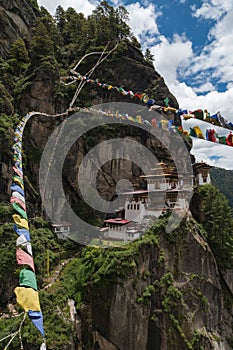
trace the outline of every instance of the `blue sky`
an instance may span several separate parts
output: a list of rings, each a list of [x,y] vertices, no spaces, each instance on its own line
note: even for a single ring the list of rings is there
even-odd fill
[[[129,24],[142,45],[143,51],[148,47],[155,56],[154,67],[164,77],[167,85],[178,101],[181,108],[192,110],[199,108],[207,108],[212,115],[219,111],[228,120],[233,122],[233,44],[233,0],[153,0],[136,1],[130,0],[109,0],[110,4],[114,6],[124,5],[128,11],[130,19]],[[229,162],[229,154],[233,153],[233,149],[213,144],[205,147],[200,146],[201,153],[209,163],[233,169],[233,162]],[[64,9],[70,6],[75,8],[79,12],[89,15],[100,1],[96,0],[39,0],[39,4],[45,6],[52,14],[60,3]],[[227,155],[219,158],[219,149],[228,148],[222,152]],[[217,153],[214,158],[215,148]],[[198,149],[197,144],[195,154]],[[211,153],[210,158],[207,156]]]

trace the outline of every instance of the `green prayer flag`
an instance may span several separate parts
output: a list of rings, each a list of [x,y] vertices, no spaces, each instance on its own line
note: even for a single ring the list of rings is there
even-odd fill
[[[167,107],[168,107],[169,102],[169,98],[167,96],[164,100],[166,108]]]
[[[190,128],[190,136],[195,137],[197,137],[196,133],[193,128]]]
[[[23,210],[17,203],[13,203],[12,205],[15,210],[25,219],[27,220],[27,216],[26,211]]]
[[[219,136],[219,143],[221,144],[225,144],[226,146],[226,137],[224,136]]]
[[[36,277],[34,272],[30,270],[25,268],[26,269],[21,270],[19,277],[19,285],[25,287],[30,287],[37,291],[38,289],[37,284]]]

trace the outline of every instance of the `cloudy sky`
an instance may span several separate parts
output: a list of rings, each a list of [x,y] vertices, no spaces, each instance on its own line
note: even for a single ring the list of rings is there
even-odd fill
[[[219,110],[225,119],[233,122],[233,44],[233,0],[130,0],[108,0],[112,6],[124,5],[130,14],[130,26],[141,43],[143,49],[149,48],[155,57],[154,65],[156,70],[163,76],[170,90],[176,97],[181,108],[192,110],[199,108],[203,109],[207,108],[212,115]],[[195,150],[199,149],[201,157],[213,164],[233,169],[233,162],[229,162],[229,155],[232,154],[231,148],[213,144],[202,141],[202,146],[198,141]],[[53,14],[58,5],[62,5],[64,9],[70,6],[88,16],[99,2],[98,0],[38,0],[39,4],[45,7]],[[222,148],[225,156],[218,158]],[[226,134],[220,130],[220,134]],[[214,156],[216,151],[216,159]]]

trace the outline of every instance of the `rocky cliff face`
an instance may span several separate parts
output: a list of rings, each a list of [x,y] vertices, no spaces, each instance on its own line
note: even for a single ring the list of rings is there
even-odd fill
[[[118,86],[122,86],[127,90],[132,90],[135,92],[147,92],[150,97],[155,99],[158,104],[164,105],[164,99],[168,96],[170,105],[174,107],[179,107],[175,98],[170,92],[163,79],[155,70],[151,64],[146,63],[140,50],[128,43],[124,43],[120,51],[115,53],[95,71],[93,78],[105,82]],[[54,61],[48,59],[35,68],[29,67],[28,74],[24,79],[21,95],[17,97],[17,107],[13,105],[12,98],[4,85],[0,85],[0,92],[4,103],[0,105],[2,113],[13,114],[15,110],[22,116],[31,111],[36,111],[51,114],[64,112],[68,106],[70,101],[66,98],[68,93],[65,88],[61,93],[59,85],[60,76],[58,66]],[[0,37],[2,50],[0,53],[2,57],[6,56],[12,44],[17,38],[22,37],[26,42],[30,42],[30,30],[36,18],[40,13],[34,1],[29,2],[25,1],[16,0],[12,2],[1,0],[0,4],[0,8],[4,22],[4,30]],[[35,116],[32,125],[31,135],[27,134],[24,140],[25,151],[30,153],[28,160],[29,173],[33,179],[28,180],[35,184],[38,180],[38,158],[42,151],[42,146],[46,144],[40,141],[46,138],[58,123],[53,120],[48,118],[40,123]],[[108,102],[121,102],[138,103],[140,114],[140,104],[137,100],[133,100],[122,96],[119,93],[113,92],[86,84],[80,95],[79,99],[81,106],[92,105]],[[9,167],[10,157],[6,164],[2,161],[2,166],[5,185],[0,191],[0,196],[5,197],[5,189],[9,187],[11,179],[11,172]],[[93,59],[87,59],[80,67],[80,73],[85,74],[93,65]],[[73,191],[74,176],[68,170],[67,175],[68,181],[71,185],[70,191]],[[129,166],[126,171],[134,179],[138,174],[137,170],[132,172]],[[68,165],[67,169],[71,169],[73,165],[73,159]],[[174,114],[170,115],[168,111],[166,118],[174,118]],[[29,185],[28,190],[34,199],[34,195]],[[102,179],[103,187],[106,179]],[[104,187],[102,193],[107,193]]]
[[[183,221],[182,227],[179,231],[168,236],[162,231],[159,236],[158,244],[150,246],[146,245],[134,257],[134,262],[127,278],[117,282],[109,284],[103,278],[97,286],[90,284],[86,291],[84,304],[81,308],[79,314],[81,325],[81,349],[118,350],[134,350],[138,349],[147,350],[159,349],[163,350],[210,349],[221,350],[219,349],[230,350],[232,342],[232,319],[231,310],[226,309],[226,299],[229,291],[225,289],[214,258],[208,246],[197,228],[189,221]]]
[[[141,51],[128,42],[123,45],[122,51],[117,51],[111,55],[110,59],[103,63],[96,71],[93,77],[99,79],[100,82],[112,84],[114,86],[122,87],[127,91],[131,90],[140,93],[146,92],[151,98],[154,98],[157,104],[163,106],[165,105],[164,100],[168,96],[170,106],[178,108],[178,103],[175,97],[171,93],[165,83],[163,77],[157,72],[155,70],[153,66],[145,61]],[[89,90],[87,85],[86,87],[89,91],[91,104],[95,104],[107,102],[122,102],[120,101],[137,103],[129,97],[123,97],[118,93],[109,91],[105,89],[93,90]],[[81,74],[85,74],[89,68],[86,64],[80,66]]]
[[[35,20],[36,16],[39,13],[37,5],[35,1],[19,0],[14,0],[10,1],[4,0],[0,0],[0,21],[1,25],[0,44],[0,52],[1,56],[5,57],[12,43],[14,43],[19,37],[23,37],[24,39],[29,40],[30,38],[30,28]]]
[[[132,123],[127,125],[110,126],[106,128],[100,127],[89,132],[76,141],[68,153],[63,168],[63,178],[66,194],[73,208],[79,209],[82,202],[79,185],[79,167],[84,158],[91,149],[98,145],[101,148],[93,154],[85,166],[85,175],[88,182],[92,180],[101,196],[108,201],[112,200],[116,193],[116,185],[122,179],[127,179],[134,185],[135,189],[147,186],[139,177],[143,174],[143,169],[148,169],[148,171],[155,165],[151,163],[151,159],[147,159],[142,150],[141,159],[143,159],[141,167],[134,161],[138,158],[137,149],[125,149],[125,158],[122,159],[121,152],[110,147],[106,148],[103,142],[112,138],[125,138],[129,141],[136,142],[153,154],[157,161],[163,161],[172,164],[173,160],[169,151],[173,146],[176,150],[176,161],[183,170],[187,171],[183,151],[184,150],[180,143],[180,135],[176,137],[177,144],[175,146],[175,133],[171,139],[171,131],[157,130],[157,137],[153,136],[153,128],[142,129]],[[58,118],[36,115],[28,124],[25,130],[24,144],[27,161],[25,164],[25,174],[30,183],[26,183],[26,187],[28,195],[28,209],[31,213],[39,211],[39,206],[35,209],[35,192],[39,193],[39,169],[41,156],[44,148],[50,136],[64,117]],[[87,112],[77,114],[74,120],[76,121],[72,131],[72,135],[78,132],[82,124],[88,118],[93,118],[93,115]],[[102,164],[99,158],[99,154],[106,154],[107,151],[110,154],[112,159],[104,164]],[[56,142],[61,143],[67,138],[65,130]],[[100,169],[96,179],[92,169]],[[59,215],[63,213],[62,203],[59,209]],[[146,110],[146,114],[151,117],[151,113]],[[156,118],[162,118],[158,113]],[[105,122],[107,123],[109,119],[106,117]],[[33,187],[36,191],[31,191]]]

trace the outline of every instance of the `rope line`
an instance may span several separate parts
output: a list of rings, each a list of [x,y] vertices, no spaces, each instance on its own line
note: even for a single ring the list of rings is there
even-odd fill
[[[19,329],[13,333],[1,339],[0,338],[0,342],[1,342],[9,338],[11,338],[7,344],[4,348],[4,350],[8,349],[10,345],[17,335],[19,335],[21,349],[23,349],[22,338],[21,333],[22,327],[26,318],[27,314],[26,310],[24,313],[24,315],[22,321],[20,323]]]

